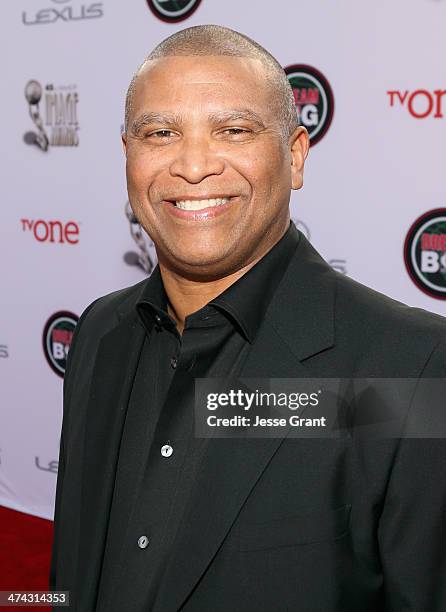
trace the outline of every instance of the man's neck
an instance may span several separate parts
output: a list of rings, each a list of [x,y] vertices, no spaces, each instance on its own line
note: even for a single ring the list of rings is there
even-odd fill
[[[211,280],[202,281],[185,277],[174,270],[159,257],[159,263],[161,275],[168,300],[168,314],[176,321],[178,332],[182,334],[187,316],[199,310],[205,305],[219,295],[242,276],[271,250],[284,235],[289,227],[290,221],[288,216],[285,227],[274,240],[246,265],[227,275]]]
[[[190,279],[182,277],[160,263],[160,268],[161,274],[168,299],[168,313],[176,322],[179,333],[182,334],[187,316],[199,310],[205,305],[219,295],[248,271],[261,257],[257,258],[246,266],[227,276],[213,280],[204,282]]]

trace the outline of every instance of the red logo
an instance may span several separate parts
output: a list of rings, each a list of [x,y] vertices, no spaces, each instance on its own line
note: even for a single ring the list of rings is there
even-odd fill
[[[71,345],[74,331],[78,321],[78,316],[68,311],[60,311],[53,314],[48,320],[45,325],[42,337],[44,353],[49,365],[56,374],[63,377],[65,372],[67,356]]]
[[[36,240],[39,242],[46,242],[64,244],[77,244],[79,241],[79,224],[74,221],[63,222],[55,220],[47,221],[41,219],[35,220],[25,219],[21,219],[22,229],[23,231],[31,232]]]
[[[437,119],[445,118],[443,112],[446,103],[443,99],[446,95],[446,90],[437,89],[433,91],[429,91],[425,89],[418,89],[412,92],[407,90],[403,91],[393,90],[386,91],[389,98],[390,107],[400,106],[407,109],[410,115],[417,119],[423,119],[430,117]]]

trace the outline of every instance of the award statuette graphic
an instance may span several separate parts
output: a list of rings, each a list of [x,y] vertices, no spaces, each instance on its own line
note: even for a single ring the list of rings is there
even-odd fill
[[[152,257],[149,252],[149,247],[154,248],[153,243],[148,236],[144,237],[142,228],[133,212],[129,202],[127,200],[125,207],[125,213],[130,225],[130,232],[138,248],[139,252],[129,251],[124,254],[124,261],[129,265],[140,267],[145,272],[150,275],[155,265]]]
[[[25,97],[28,103],[30,116],[38,131],[34,132],[30,131],[25,133],[24,140],[27,144],[34,144],[44,151],[47,151],[49,146],[49,140],[43,126],[43,122],[39,110],[39,103],[42,97],[42,87],[38,81],[34,80],[30,80],[25,87]]]

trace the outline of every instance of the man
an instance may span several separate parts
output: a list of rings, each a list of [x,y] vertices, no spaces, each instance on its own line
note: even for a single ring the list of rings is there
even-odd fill
[[[128,89],[124,138],[129,198],[135,214],[156,245],[159,264],[148,280],[96,300],[83,312],[71,346],[64,386],[64,406],[50,588],[70,590],[71,608],[80,611],[227,611],[298,610],[302,612],[438,612],[446,610],[446,449],[443,439],[358,439],[349,435],[326,439],[289,437],[211,439],[194,435],[194,378],[282,378],[379,377],[418,380],[443,377],[446,368],[445,321],[442,317],[402,305],[333,271],[289,220],[290,189],[300,189],[309,144],[306,130],[298,125],[292,92],[281,66],[257,42],[224,27],[208,25],[183,29],[162,42],[141,66]]]

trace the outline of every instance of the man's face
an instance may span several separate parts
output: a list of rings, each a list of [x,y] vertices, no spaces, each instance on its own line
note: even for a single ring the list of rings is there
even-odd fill
[[[272,246],[288,227],[290,189],[301,187],[303,163],[308,149],[308,140],[305,130],[299,128],[296,136],[286,143],[270,91],[265,82],[266,74],[259,60],[227,56],[174,56],[147,62],[137,81],[127,133],[123,138],[127,159],[126,167],[129,198],[136,217],[155,243],[160,262],[185,276],[208,278],[227,275],[254,261]],[[206,206],[201,210],[188,210],[192,206]]]

